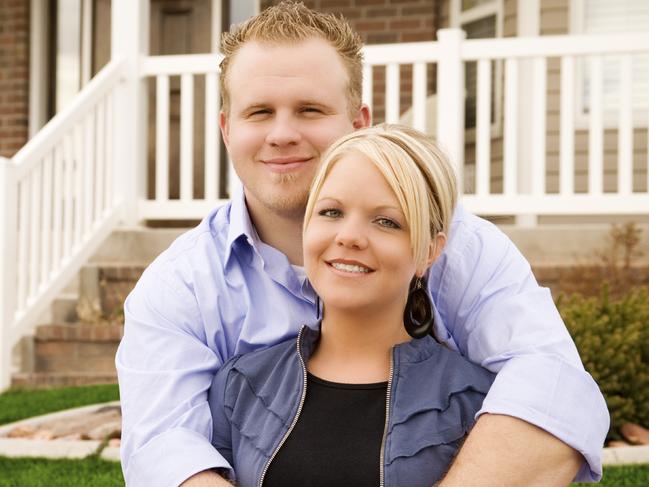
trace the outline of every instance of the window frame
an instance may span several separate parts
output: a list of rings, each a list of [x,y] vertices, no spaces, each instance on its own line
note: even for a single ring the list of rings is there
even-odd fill
[[[575,86],[574,90],[575,108],[575,129],[589,129],[589,115],[583,102],[584,90],[588,74],[585,69],[585,57],[579,57],[575,63]],[[587,0],[572,0],[569,4],[569,35],[582,35],[586,34],[585,17]],[[632,106],[632,123],[634,128],[649,128],[649,119],[646,115],[647,110],[649,110],[649,104],[646,106]],[[617,129],[619,126],[619,111],[604,108],[602,115],[603,129]],[[644,99],[649,99],[649,90],[645,95]]]

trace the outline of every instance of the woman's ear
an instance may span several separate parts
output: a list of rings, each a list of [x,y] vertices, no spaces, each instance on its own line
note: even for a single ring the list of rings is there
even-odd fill
[[[417,269],[417,276],[422,277],[430,267],[437,259],[441,254],[446,244],[447,238],[444,232],[438,232],[431,240],[428,250],[427,258],[420,268]]]

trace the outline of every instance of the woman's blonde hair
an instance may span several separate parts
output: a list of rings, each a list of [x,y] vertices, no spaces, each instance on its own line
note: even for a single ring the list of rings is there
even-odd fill
[[[407,126],[392,124],[383,124],[373,127],[355,131],[337,140],[324,155],[322,162],[312,184],[305,214],[304,230],[312,217],[313,210],[323,184],[335,163],[345,156],[351,154],[360,154],[368,158],[380,171],[395,194],[403,212],[410,231],[411,245],[415,262],[420,263],[427,259],[431,241],[440,231],[448,234],[453,213],[457,199],[457,187],[453,168],[445,155],[431,138],[423,133]]]

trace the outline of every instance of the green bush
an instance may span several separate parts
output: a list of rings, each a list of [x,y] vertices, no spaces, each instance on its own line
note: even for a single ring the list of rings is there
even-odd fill
[[[604,285],[600,298],[587,298],[577,295],[559,298],[557,304],[560,312],[576,344],[585,367],[599,385],[605,397],[611,417],[611,428],[607,439],[620,439],[619,428],[624,422],[633,422],[649,427],[649,294],[646,289],[639,288],[630,291],[620,298],[614,300],[610,298],[608,286]]]

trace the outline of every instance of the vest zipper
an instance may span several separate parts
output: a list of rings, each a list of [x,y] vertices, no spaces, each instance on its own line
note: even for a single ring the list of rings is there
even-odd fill
[[[390,359],[390,367],[386,395],[386,413],[384,429],[381,446],[380,455],[380,487],[384,487],[385,483],[385,473],[384,469],[385,459],[385,449],[388,430],[390,410],[391,394],[391,390],[394,368],[394,349],[392,347]]]
[[[265,476],[271,463],[276,456],[278,452],[286,441],[294,428],[298,420],[304,405],[306,395],[307,383],[307,370],[301,351],[301,344],[303,332],[306,326],[303,326],[300,330],[297,340],[297,351],[303,374],[303,387],[300,402],[295,416],[289,428],[272,454],[266,463],[262,472],[258,485],[258,487],[262,487]]]

